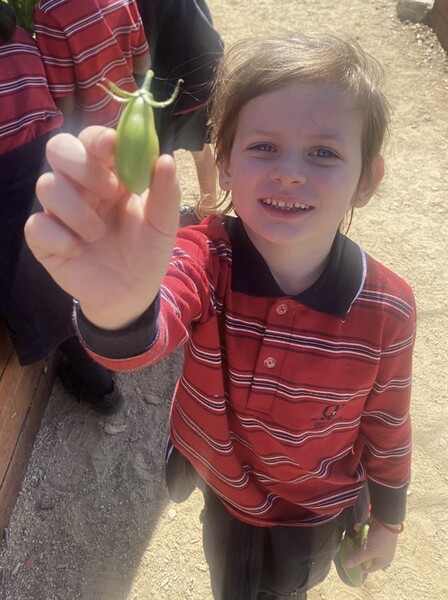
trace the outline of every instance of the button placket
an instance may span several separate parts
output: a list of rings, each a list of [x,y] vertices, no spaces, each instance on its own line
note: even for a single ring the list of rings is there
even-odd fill
[[[277,315],[282,316],[288,312],[289,308],[288,303],[282,302],[276,306],[274,310]],[[272,356],[269,356],[263,360],[264,366],[268,369],[274,369],[277,365],[277,359]]]
[[[293,318],[295,305],[284,298],[279,298],[272,303],[267,314],[265,335],[259,347],[258,355],[254,371],[257,379],[251,390],[246,409],[265,414],[270,414],[277,397],[276,389],[281,375],[287,341],[277,343],[277,333],[281,336],[284,329],[286,338],[289,322]],[[271,394],[266,392],[269,387]]]

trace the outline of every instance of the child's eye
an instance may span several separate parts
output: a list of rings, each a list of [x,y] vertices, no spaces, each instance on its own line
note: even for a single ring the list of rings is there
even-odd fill
[[[274,146],[268,143],[262,143],[251,146],[251,150],[255,150],[263,152],[275,152],[275,150]]]
[[[310,153],[312,157],[321,158],[338,158],[338,157],[335,153],[330,150],[323,148],[318,148]]]

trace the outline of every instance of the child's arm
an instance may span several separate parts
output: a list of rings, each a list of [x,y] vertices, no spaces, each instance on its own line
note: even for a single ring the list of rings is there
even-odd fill
[[[119,183],[113,171],[115,131],[101,127],[88,127],[76,138],[67,134],[61,134],[52,138],[47,147],[47,158],[54,172],[44,174],[37,183],[37,195],[45,211],[31,216],[25,227],[26,239],[33,253],[60,286],[68,293],[79,300],[83,313],[93,324],[105,329],[118,329],[136,320],[155,299],[170,260],[175,234],[178,226],[180,193],[173,159],[168,156],[160,157],[155,168],[150,193],[144,192],[140,197],[125,190]]]
[[[389,281],[384,287],[387,297],[393,299],[393,305],[389,301],[383,308],[383,315],[389,307],[389,312],[383,323],[383,344],[375,384],[363,410],[360,432],[365,441],[364,462],[368,477],[371,506],[371,522],[365,546],[354,551],[347,559],[353,562],[353,566],[363,563],[363,571],[371,572],[387,568],[393,560],[402,523],[405,517],[407,493],[411,466],[411,435],[410,402],[412,374],[412,361],[416,324],[416,308],[412,290],[401,280],[392,274],[388,274]]]

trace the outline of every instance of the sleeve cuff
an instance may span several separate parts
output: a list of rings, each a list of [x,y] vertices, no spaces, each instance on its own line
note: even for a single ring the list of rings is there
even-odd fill
[[[371,501],[371,511],[378,519],[384,523],[391,524],[400,524],[405,520],[407,498],[408,484],[400,488],[390,488],[369,480],[369,489]]]
[[[142,315],[133,323],[121,329],[112,331],[99,328],[93,324],[83,315],[79,302],[74,299],[73,320],[76,331],[83,344],[92,352],[108,359],[128,359],[143,354],[151,348],[158,338],[159,324],[160,297],[158,293],[154,301]]]

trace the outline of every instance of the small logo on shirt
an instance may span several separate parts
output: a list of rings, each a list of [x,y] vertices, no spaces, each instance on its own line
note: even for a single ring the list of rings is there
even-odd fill
[[[326,405],[322,411],[322,416],[319,418],[313,419],[315,428],[319,428],[325,426],[328,422],[333,420],[336,416],[340,408],[340,405]]]

